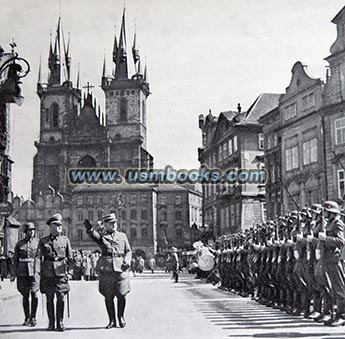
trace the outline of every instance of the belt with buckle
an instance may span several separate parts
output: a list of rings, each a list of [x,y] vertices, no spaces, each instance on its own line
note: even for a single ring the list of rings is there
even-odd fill
[[[34,258],[19,258],[19,261],[22,262],[33,262],[34,260]]]

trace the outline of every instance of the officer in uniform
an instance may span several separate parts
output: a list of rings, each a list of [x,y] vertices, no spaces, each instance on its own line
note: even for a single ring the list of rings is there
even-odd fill
[[[39,240],[35,236],[35,225],[31,221],[23,225],[23,230],[26,236],[16,244],[14,252],[13,264],[12,281],[17,277],[17,289],[22,294],[23,298],[22,302],[24,311],[25,319],[23,325],[32,327],[36,326],[36,315],[38,304],[39,275],[40,268],[38,259],[37,261],[37,252]],[[31,308],[30,305],[30,295],[31,297]]]
[[[46,294],[47,300],[47,311],[49,322],[48,331],[52,331],[55,330],[55,318],[56,320],[56,331],[65,331],[63,323],[65,295],[71,290],[67,279],[72,276],[73,258],[69,237],[62,235],[62,218],[61,214],[54,214],[47,222],[50,228],[50,234],[47,236],[40,239],[39,244],[39,254],[41,261],[41,276],[40,287],[41,293]],[[56,312],[55,314],[54,299],[56,294]]]
[[[129,275],[129,270],[132,253],[126,234],[121,232],[117,231],[117,218],[114,212],[103,217],[104,229],[102,233],[95,230],[88,220],[84,220],[84,224],[91,239],[99,245],[102,253],[97,263],[96,269],[99,274],[99,291],[105,298],[106,307],[109,318],[109,324],[105,327],[108,329],[116,327],[115,312],[114,297],[117,296],[117,316],[120,327],[122,328],[126,326],[124,315],[126,303],[126,295],[130,292]]]

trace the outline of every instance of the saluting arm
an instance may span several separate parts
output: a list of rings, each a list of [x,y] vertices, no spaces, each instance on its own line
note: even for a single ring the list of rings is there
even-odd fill
[[[103,243],[102,242],[102,239],[101,235],[97,232],[89,221],[90,220],[85,219],[84,221],[84,225],[86,229],[86,231],[92,240],[99,244]]]

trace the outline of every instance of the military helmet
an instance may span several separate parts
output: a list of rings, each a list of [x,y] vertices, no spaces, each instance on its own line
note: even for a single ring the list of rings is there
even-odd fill
[[[23,227],[23,232],[25,232],[25,233],[30,230],[35,230],[36,228],[34,223],[32,222],[28,222],[24,224]]]
[[[340,213],[340,209],[338,204],[334,201],[327,201],[325,202],[324,202],[323,206],[324,210],[325,210],[332,213],[338,214]]]
[[[289,215],[289,219],[290,221],[295,220],[297,220],[299,216],[299,212],[296,210],[292,211]]]
[[[302,208],[302,209],[300,213],[301,216],[303,216],[303,215],[307,217],[310,217],[310,209],[309,207],[306,207]]]
[[[319,214],[321,214],[322,210],[322,205],[320,204],[314,204],[310,207],[312,208],[310,209],[312,213]]]

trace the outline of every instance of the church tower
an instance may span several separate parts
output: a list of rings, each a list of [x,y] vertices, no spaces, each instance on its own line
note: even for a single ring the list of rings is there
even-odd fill
[[[133,38],[132,54],[135,72],[133,76],[129,78],[128,71],[127,40],[126,35],[125,10],[124,8],[119,39],[118,41],[115,33],[113,52],[113,61],[115,64],[115,70],[111,76],[107,76],[105,61],[103,67],[102,84],[102,88],[105,94],[106,104],[106,123],[109,143],[109,166],[119,168],[122,173],[128,168],[149,168],[153,167],[153,158],[148,152],[146,148],[147,128],[146,119],[146,101],[150,93],[146,65],[143,73],[142,64],[137,45],[136,31]]]
[[[71,79],[70,39],[69,38],[66,47],[65,38],[63,32],[61,18],[59,18],[57,28],[54,44],[51,37],[49,52],[48,65],[49,71],[47,83],[42,82],[41,63],[40,64],[37,86],[37,93],[40,98],[40,132],[39,141],[34,142],[38,152],[34,158],[34,170],[32,184],[32,198],[35,200],[39,193],[49,186],[53,187],[57,191],[64,191],[66,187],[65,183],[66,173],[66,155],[64,149],[68,138],[71,131],[69,127],[77,116],[79,107],[81,100],[81,92],[78,88],[74,88]]]

